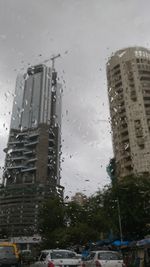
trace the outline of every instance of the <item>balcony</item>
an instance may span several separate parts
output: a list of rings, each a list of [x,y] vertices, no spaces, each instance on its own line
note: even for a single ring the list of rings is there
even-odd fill
[[[121,87],[117,88],[116,87],[116,92],[119,94],[123,94],[123,88]]]
[[[143,75],[141,74],[146,75],[150,75],[150,71],[148,70],[141,70],[140,69],[139,74]]]
[[[26,148],[27,147],[31,146],[35,146],[39,143],[37,139],[36,141],[25,143]]]
[[[31,139],[39,136],[39,133],[31,133],[33,134],[29,134],[28,136],[29,140],[31,137]]]
[[[54,158],[55,154],[54,154],[49,155],[48,153],[48,158],[49,160],[53,160]]]
[[[54,147],[48,147],[48,149],[51,153],[51,151],[55,151]]]
[[[147,106],[148,105],[149,107],[150,99],[150,94],[149,96],[145,96],[143,97],[144,101],[144,105]]]
[[[124,100],[124,96],[122,92],[117,95],[117,100],[121,102],[122,101]]]
[[[140,77],[140,81],[150,81],[150,77],[145,75],[143,75]]]
[[[36,171],[36,167],[34,166],[32,167],[31,167],[21,170],[21,172],[31,172],[29,171],[33,172],[31,171]]]
[[[27,136],[27,132],[20,132],[22,133],[18,133],[14,135],[12,136],[14,136],[18,139],[21,137],[22,138]]]
[[[121,70],[119,69],[116,71],[114,71],[113,75],[116,75],[121,74]]]
[[[131,160],[129,161],[124,162],[124,166],[127,168],[128,168],[132,167],[132,163]]]
[[[16,144],[17,145],[18,144],[22,144],[26,141],[22,140],[18,141],[14,140],[16,141],[9,141],[8,143],[9,145]]]
[[[55,141],[53,140],[50,141],[49,139],[49,147],[54,147],[55,145]]]
[[[24,160],[26,158],[23,156],[20,156],[16,157],[12,157],[7,159],[7,161],[17,161]]]
[[[126,111],[124,106],[122,106],[118,108],[118,113],[120,114],[124,114]]]
[[[145,138],[141,137],[137,139],[137,143],[139,146],[143,146],[145,143],[144,139]]]
[[[47,140],[50,142],[56,143],[55,142],[54,137],[53,139],[52,137]]]
[[[146,114],[149,119],[150,117],[150,108],[148,107],[149,108],[145,108]]]
[[[12,148],[12,149],[11,153],[22,152],[26,149],[22,148]]]
[[[21,169],[25,167],[22,165],[17,165],[15,166],[11,166],[7,167],[8,170],[19,169]]]
[[[115,83],[116,82],[120,82],[121,80],[121,75],[115,75],[113,76],[114,78]]]
[[[117,82],[116,84],[115,82],[115,87],[116,89],[122,86],[122,82]]]
[[[37,158],[32,158],[26,161],[29,163],[37,161]]]
[[[125,141],[129,141],[129,135],[125,135],[127,136],[121,136],[121,140],[122,142]]]
[[[120,64],[116,64],[118,65],[115,65],[113,69],[114,71],[118,69],[120,69]]]
[[[123,112],[117,112],[119,113],[119,117],[124,118],[126,117],[126,111],[125,110],[125,109],[121,111]]]
[[[122,127],[120,128],[120,132],[122,136],[123,138],[123,136],[128,134],[128,126],[126,124],[126,127]]]
[[[23,154],[27,156],[30,155],[34,154],[36,152],[33,150],[25,150]]]

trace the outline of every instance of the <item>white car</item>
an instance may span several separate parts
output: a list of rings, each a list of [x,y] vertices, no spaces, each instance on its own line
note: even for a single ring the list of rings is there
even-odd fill
[[[91,251],[89,255],[87,256],[86,260],[83,260],[81,266],[84,267],[123,267],[125,266],[123,262],[121,254],[115,251],[104,251],[101,250],[97,251]]]
[[[41,251],[40,257],[39,257],[38,261],[31,265],[31,267],[80,267],[81,265],[81,260],[76,253],[69,250],[53,249],[49,249],[51,250],[45,250]]]

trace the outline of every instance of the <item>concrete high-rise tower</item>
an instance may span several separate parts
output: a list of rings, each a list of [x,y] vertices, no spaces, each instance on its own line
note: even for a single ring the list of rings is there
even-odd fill
[[[7,148],[4,150],[6,153],[5,165],[3,177],[3,187],[0,196],[0,225],[1,229],[6,229],[10,235],[30,235],[37,231],[37,224],[38,208],[41,202],[45,197],[49,197],[54,193],[58,193],[63,194],[63,187],[60,186],[60,165],[61,143],[61,103],[62,87],[57,81],[57,73],[54,68],[50,68],[42,64],[36,66],[30,67],[24,75],[19,75],[16,82],[16,87],[11,120],[10,130]]]
[[[46,183],[49,181],[57,185],[60,183],[59,171],[60,167],[60,145],[61,123],[61,85],[57,83],[57,73],[50,68],[43,65],[38,65],[28,69],[26,74],[22,77],[19,76],[17,79],[15,97],[13,107],[8,144],[7,148],[5,149],[6,153],[6,160],[4,178],[6,180],[6,184],[23,183]]]
[[[107,64],[107,72],[108,90],[110,109],[114,154],[116,165],[116,174],[119,179],[129,175],[150,175],[150,50],[140,47],[132,47],[130,48],[122,49],[114,54],[109,60]]]

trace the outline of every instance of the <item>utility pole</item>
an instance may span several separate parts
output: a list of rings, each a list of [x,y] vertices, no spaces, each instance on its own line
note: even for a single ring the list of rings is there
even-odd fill
[[[117,199],[117,202],[118,214],[119,227],[120,233],[120,237],[121,243],[123,241],[122,228],[121,219],[120,206],[119,199]]]

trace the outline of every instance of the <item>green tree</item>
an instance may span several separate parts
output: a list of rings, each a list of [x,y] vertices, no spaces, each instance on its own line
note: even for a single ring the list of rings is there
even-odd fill
[[[50,199],[49,199],[41,205],[41,208],[39,216],[39,230],[41,234],[43,241],[44,246],[47,247],[57,247],[58,245],[57,234],[56,236],[57,231],[60,231],[60,229],[64,230],[65,226],[65,209],[63,201],[58,197],[54,197]]]
[[[124,180],[105,186],[103,190],[97,192],[86,200],[82,205],[72,201],[66,204],[63,203],[63,201],[56,197],[48,200],[41,208],[39,229],[43,238],[45,248],[46,247],[65,247],[70,245],[81,244],[91,241],[96,241],[100,239],[103,232],[104,238],[108,238],[110,233],[119,238],[120,238],[119,215],[121,219],[121,227],[124,239],[141,239],[146,235],[150,234],[150,179],[143,177],[125,177]]]
[[[87,216],[87,210],[86,210],[84,205],[79,204],[74,201],[69,202],[66,206],[66,222],[68,226],[74,226],[80,223],[85,223]]]
[[[118,215],[119,217],[118,202],[119,201],[120,208],[120,212],[122,231],[124,238],[129,239],[138,239],[142,238],[150,233],[149,225],[150,221],[150,181],[149,177],[130,177],[124,177],[124,179],[116,184],[112,186],[106,187],[103,193],[104,200],[104,204],[105,216],[107,216],[110,224],[110,229],[113,229],[113,232],[119,236],[119,230]]]
[[[87,199],[87,202],[81,205],[73,201],[69,202],[66,208],[66,215],[68,227],[67,226],[67,231],[68,243],[72,245],[75,244],[84,244],[91,240],[93,241],[98,239],[99,233],[97,229],[93,227],[92,223],[91,223],[94,218],[93,217],[93,212],[91,215],[90,210],[92,213],[92,209],[90,208],[89,207],[89,202]]]
[[[95,228],[98,233],[97,240],[100,239],[100,235],[102,234],[106,237],[108,235],[109,231],[109,227],[108,220],[106,220],[105,213],[104,205],[103,200],[103,192],[99,190],[98,192],[89,198],[85,206],[87,213],[87,222],[89,226]]]
[[[78,222],[79,223],[74,226],[67,227],[69,228],[67,230],[68,244],[73,245],[79,244],[84,245],[88,243],[89,241],[93,241],[97,240],[98,233],[97,230],[92,227],[90,227],[85,221],[84,223]]]

